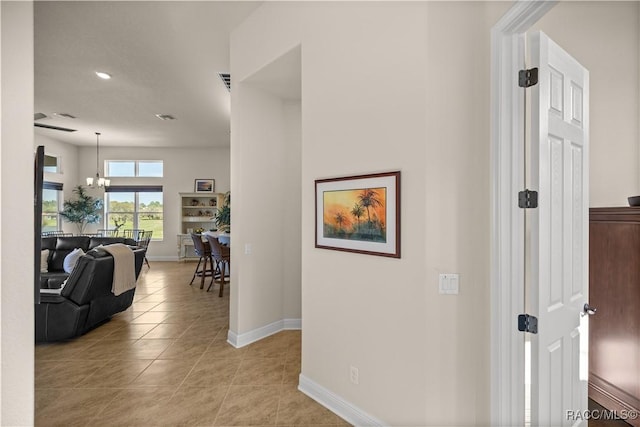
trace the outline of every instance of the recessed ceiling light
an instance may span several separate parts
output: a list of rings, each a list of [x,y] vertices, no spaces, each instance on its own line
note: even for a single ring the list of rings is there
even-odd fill
[[[109,80],[107,79],[111,79],[112,76],[108,73],[99,71],[96,71],[95,74],[102,79]]]

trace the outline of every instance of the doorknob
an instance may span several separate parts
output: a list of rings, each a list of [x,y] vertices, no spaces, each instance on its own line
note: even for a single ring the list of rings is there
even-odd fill
[[[591,316],[595,314],[597,310],[595,307],[591,307],[588,303],[585,303],[583,309],[583,315],[589,315]]]

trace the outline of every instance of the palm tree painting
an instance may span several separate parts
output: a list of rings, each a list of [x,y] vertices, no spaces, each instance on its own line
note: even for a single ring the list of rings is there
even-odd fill
[[[323,237],[351,240],[386,243],[387,239],[386,219],[387,191],[385,187],[375,188],[353,189],[329,191],[323,192]]]

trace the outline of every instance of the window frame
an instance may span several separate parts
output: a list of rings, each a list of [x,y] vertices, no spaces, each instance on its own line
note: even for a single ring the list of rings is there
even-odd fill
[[[104,161],[105,178],[164,178],[164,160],[142,160],[120,159],[112,159]],[[110,175],[110,163],[133,163],[134,168],[133,175]],[[153,163],[162,165],[162,174],[159,176],[144,175],[140,175],[140,165],[142,163],[144,164]]]
[[[152,241],[163,241],[164,239],[165,222],[164,209],[164,193],[163,186],[135,185],[112,185],[106,189],[104,196],[104,228],[109,229],[109,217],[112,215],[131,215],[133,219],[132,229],[139,229],[139,215],[147,213],[156,213],[162,215],[162,237],[152,236]],[[109,198],[109,193],[133,193],[134,210],[129,212],[121,211],[110,211]],[[139,210],[140,197],[140,193],[160,193],[162,197],[162,206],[163,210],[160,212],[144,212]]]
[[[55,213],[56,221],[56,228],[53,230],[45,230],[44,221],[44,216],[53,216],[54,212],[46,211],[44,209],[44,196],[43,198],[43,207],[41,213],[41,226],[42,231],[62,231],[62,219],[60,215],[60,211],[62,210],[62,205],[64,197],[63,190],[63,184],[61,183],[49,181],[43,181],[43,195],[44,195],[44,191],[49,190],[56,192],[56,199],[57,209]]]

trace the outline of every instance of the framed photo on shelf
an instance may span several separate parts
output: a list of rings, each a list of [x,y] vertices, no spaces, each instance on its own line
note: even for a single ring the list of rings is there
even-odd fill
[[[400,258],[400,171],[315,180],[316,211],[315,226],[315,247],[319,248],[389,257]]]
[[[215,189],[215,180],[213,179],[195,179],[194,190],[195,193],[214,193]]]

